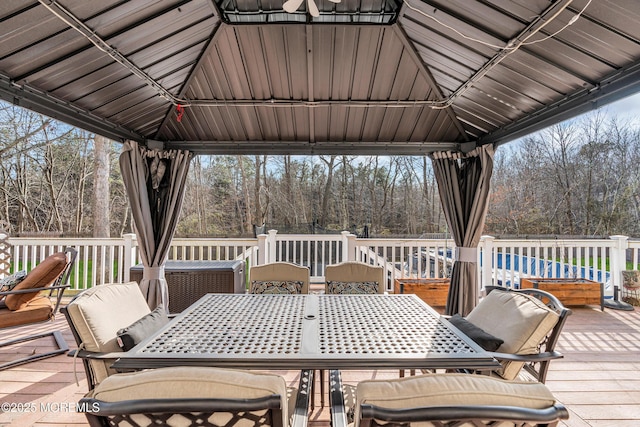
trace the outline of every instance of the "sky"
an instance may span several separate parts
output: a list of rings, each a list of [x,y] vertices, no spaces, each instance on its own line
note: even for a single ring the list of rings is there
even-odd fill
[[[636,119],[640,118],[640,93],[639,93],[616,102],[603,107],[608,113],[613,114],[617,114],[621,116],[628,116]]]

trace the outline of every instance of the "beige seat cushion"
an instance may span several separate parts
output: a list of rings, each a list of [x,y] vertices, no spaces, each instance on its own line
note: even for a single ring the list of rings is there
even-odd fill
[[[516,354],[535,354],[539,352],[538,346],[557,323],[559,315],[538,299],[529,295],[513,292],[495,290],[486,296],[466,318],[470,322],[492,335],[501,339],[505,342],[498,348],[497,352]],[[515,379],[524,363],[518,362],[504,362],[501,370],[496,373],[506,379]]]
[[[360,382],[357,386],[355,394],[356,398],[355,425],[359,425],[360,413],[359,409],[361,404],[369,404],[392,409],[441,406],[487,405],[511,406],[535,409],[541,409],[549,407],[555,404],[555,398],[544,384],[536,383],[508,381],[482,375],[456,374],[431,374],[426,375],[387,380],[369,380]]]
[[[129,282],[98,285],[83,292],[67,305],[67,311],[75,327],[86,350],[101,352],[117,352],[121,351],[116,341],[117,331],[128,326],[151,311],[136,282]],[[90,360],[97,384],[115,371],[109,368],[113,361]]]
[[[298,281],[302,282],[302,294],[308,294],[309,292],[310,272],[308,267],[299,266],[291,263],[283,262],[278,262],[274,263],[250,267],[250,282],[259,281]]]
[[[48,286],[62,273],[67,263],[67,259],[64,252],[60,252],[50,255],[32,269],[27,275],[19,284],[15,286],[14,291],[35,288],[40,288]],[[26,305],[29,301],[37,296],[39,292],[21,294],[7,295],[5,299],[6,306],[11,310],[17,310]]]
[[[184,398],[226,398],[230,399],[257,398],[276,394],[282,397],[283,425],[288,425],[289,412],[288,391],[284,378],[278,375],[254,372],[206,367],[169,367],[130,373],[112,375],[101,382],[89,396],[108,402],[143,399]],[[296,396],[292,391],[289,395]]]
[[[377,289],[377,293],[384,293],[385,289],[384,282],[385,275],[383,266],[374,266],[359,262],[351,261],[333,265],[328,265],[325,269],[325,292],[330,294],[329,282],[355,283],[374,282],[378,284]]]

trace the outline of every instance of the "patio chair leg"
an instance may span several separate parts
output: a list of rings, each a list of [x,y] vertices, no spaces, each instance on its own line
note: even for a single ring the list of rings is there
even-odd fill
[[[311,396],[310,399],[310,409],[313,410],[315,409],[315,390],[316,392],[315,382],[312,382],[309,387]],[[304,376],[304,372],[305,372],[303,369],[302,373]],[[314,378],[316,377],[314,374]]]
[[[324,379],[325,375],[324,374],[325,370],[318,370],[314,375],[314,380],[311,386],[312,399],[311,400],[310,407],[312,410],[315,409],[315,399],[316,385],[316,381],[320,381],[320,394],[321,408],[325,408],[325,386]]]
[[[58,349],[46,353],[36,354],[0,364],[0,370],[4,370],[19,365],[65,353],[69,350],[68,345],[62,335],[59,331],[53,331],[20,338],[0,343],[0,347],[4,347],[23,342],[30,341],[49,336],[53,336],[56,342]]]
[[[330,370],[328,375],[329,389],[330,422],[330,427],[345,427],[348,425],[345,405],[345,400],[340,371],[338,370]]]
[[[313,408],[313,402],[314,394],[313,396],[314,380],[314,370],[302,370],[301,373],[300,378],[293,415],[291,426],[294,427],[307,427],[308,423],[308,413],[309,407]]]

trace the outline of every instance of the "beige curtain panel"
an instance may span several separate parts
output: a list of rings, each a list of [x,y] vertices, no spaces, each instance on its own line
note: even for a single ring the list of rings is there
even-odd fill
[[[458,247],[454,261],[445,313],[449,315],[458,314],[465,316],[475,307],[478,301],[477,249],[484,226],[489,200],[490,181],[492,174],[494,149],[493,145],[484,145],[468,153],[435,152],[430,155],[432,162],[444,213],[456,245]]]
[[[140,147],[135,141],[126,141],[119,159],[123,179],[130,202],[140,255],[144,268],[140,288],[152,310],[161,304],[168,311],[168,291],[164,273],[164,267],[175,230],[183,201],[185,184],[192,154],[188,151],[172,150],[159,150]]]

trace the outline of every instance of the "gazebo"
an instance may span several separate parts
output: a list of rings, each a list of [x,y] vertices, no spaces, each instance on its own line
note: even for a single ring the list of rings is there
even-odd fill
[[[640,91],[640,17],[636,0],[305,0],[99,0],[13,0],[0,4],[0,98],[126,144],[120,161],[131,201],[145,269],[144,284],[151,305],[162,303],[163,267],[181,201],[181,190],[192,154],[280,154],[431,155],[444,209],[458,249],[447,311],[467,313],[477,300],[475,271],[476,249],[484,223],[494,147]]]

